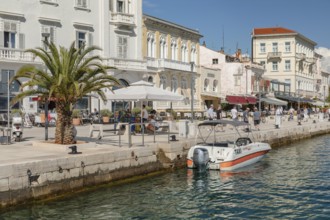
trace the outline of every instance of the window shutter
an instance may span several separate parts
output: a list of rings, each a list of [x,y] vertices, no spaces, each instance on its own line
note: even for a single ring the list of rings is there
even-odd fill
[[[4,32],[2,31],[0,31],[0,47],[4,47]]]
[[[23,34],[19,34],[19,48],[21,49],[25,49],[25,35]]]
[[[93,34],[91,33],[89,33],[88,38],[88,46],[93,46]]]
[[[55,28],[53,27],[49,27],[50,37],[50,42],[56,43],[55,42]]]

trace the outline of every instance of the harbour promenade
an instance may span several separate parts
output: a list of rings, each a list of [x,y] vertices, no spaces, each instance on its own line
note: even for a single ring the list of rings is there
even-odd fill
[[[197,142],[194,137],[179,137],[177,129],[172,130],[170,134],[175,134],[177,141],[170,141],[166,133],[160,134],[155,137],[149,134],[144,136],[143,143],[141,134],[132,136],[132,146],[128,147],[129,140],[127,132],[119,137],[111,131],[105,133],[100,140],[96,134],[89,138],[90,130],[89,124],[84,126],[77,126],[77,140],[87,142],[87,144],[76,144],[79,154],[68,154],[72,151],[67,146],[63,147],[44,142],[45,136],[45,127],[24,128],[24,141],[7,145],[5,141],[1,146],[0,163],[0,191],[1,207],[4,207],[21,203],[54,196],[60,194],[80,190],[92,186],[126,178],[138,176],[171,168],[184,167],[188,149]],[[275,128],[275,119],[268,117],[266,122],[260,124],[260,130],[256,130],[253,125],[250,134],[255,141],[264,141],[269,143],[273,146],[280,146],[300,139],[330,132],[330,122],[326,119],[319,119],[318,115],[314,115],[309,119],[298,125],[297,120],[289,121],[284,117],[279,128]],[[218,138],[228,139],[235,135],[235,131],[225,126],[224,131],[216,133]],[[48,131],[50,140],[54,138],[54,127],[50,127]]]

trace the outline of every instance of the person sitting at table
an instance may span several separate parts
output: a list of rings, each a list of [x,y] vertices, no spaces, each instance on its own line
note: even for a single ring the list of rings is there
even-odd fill
[[[149,125],[148,123],[147,130],[153,132],[154,132],[154,131],[159,129],[159,123],[155,120],[153,115],[151,115],[150,118]]]

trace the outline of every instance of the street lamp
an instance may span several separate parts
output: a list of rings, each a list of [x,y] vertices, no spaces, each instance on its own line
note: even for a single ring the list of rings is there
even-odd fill
[[[193,72],[195,63],[194,62],[190,62],[191,66],[191,122],[195,121],[194,120],[194,112],[193,107],[194,103],[193,105],[194,89],[194,76]]]
[[[245,66],[246,72],[246,96],[248,93],[248,69],[250,69],[250,66],[248,65]]]

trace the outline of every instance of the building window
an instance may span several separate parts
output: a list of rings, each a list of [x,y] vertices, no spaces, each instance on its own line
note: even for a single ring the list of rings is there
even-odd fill
[[[119,36],[118,38],[118,42],[117,47],[118,45],[118,51],[117,51],[119,59],[120,58],[127,58],[128,44],[128,38],[123,36]]]
[[[17,48],[16,38],[18,30],[18,24],[17,22],[9,21],[4,21],[3,31],[3,39],[1,43],[2,44],[3,42],[3,46],[6,48]]]
[[[206,78],[204,81],[204,91],[208,91],[209,89],[209,79]]]
[[[80,8],[84,8],[84,9],[88,8],[87,0],[76,0],[76,7]]]
[[[166,39],[163,35],[160,39],[160,56],[159,56],[161,59],[165,59],[167,56],[167,48]]]
[[[260,43],[260,51],[261,53],[265,53],[266,52],[266,48],[265,43]]]
[[[183,95],[187,97],[189,96],[187,90],[188,86],[187,85],[187,80],[185,78],[181,78],[181,95]]]
[[[213,91],[216,92],[218,91],[218,80],[214,80],[213,83]]]
[[[276,42],[272,44],[272,51],[274,52],[278,52],[278,42],[277,44]]]
[[[125,2],[121,0],[117,0],[117,12],[120,13],[125,13]]]
[[[278,62],[272,62],[272,70],[274,71],[278,71]]]
[[[291,69],[291,64],[290,60],[285,60],[285,69],[286,71],[290,71]]]
[[[212,64],[218,64],[218,60],[219,59],[216,58],[212,59]]]
[[[77,34],[76,38],[77,36],[76,40],[76,44],[77,48],[85,47],[86,45],[87,36],[85,35],[87,35],[86,32],[77,31],[76,36]]]
[[[155,43],[154,34],[150,33],[148,33],[147,44],[148,49],[147,52],[147,56],[150,57],[154,57],[155,55]]]
[[[171,87],[171,91],[175,93],[177,92],[178,86],[178,81],[176,77],[172,77]]]
[[[285,42],[285,50],[286,52],[290,52],[291,50],[291,46],[290,42]]]
[[[171,50],[172,60],[177,60],[177,44],[176,39],[172,39],[171,44]]]
[[[55,30],[56,30],[54,26],[48,26],[42,25],[41,28],[41,35],[42,43],[41,41],[42,45],[46,51],[48,49],[44,43],[45,42],[50,42],[48,43],[52,42],[55,43]]]
[[[181,57],[182,55],[181,60],[183,62],[188,62],[187,53],[187,47],[186,42],[183,42],[181,48]]]
[[[192,44],[191,49],[191,53],[190,57],[191,55],[190,59],[191,57],[191,62],[195,62],[196,64],[196,55],[197,51],[196,46],[195,44]]]
[[[160,88],[163,88],[165,91],[167,86],[166,80],[167,82],[167,79],[163,74],[160,78]]]

